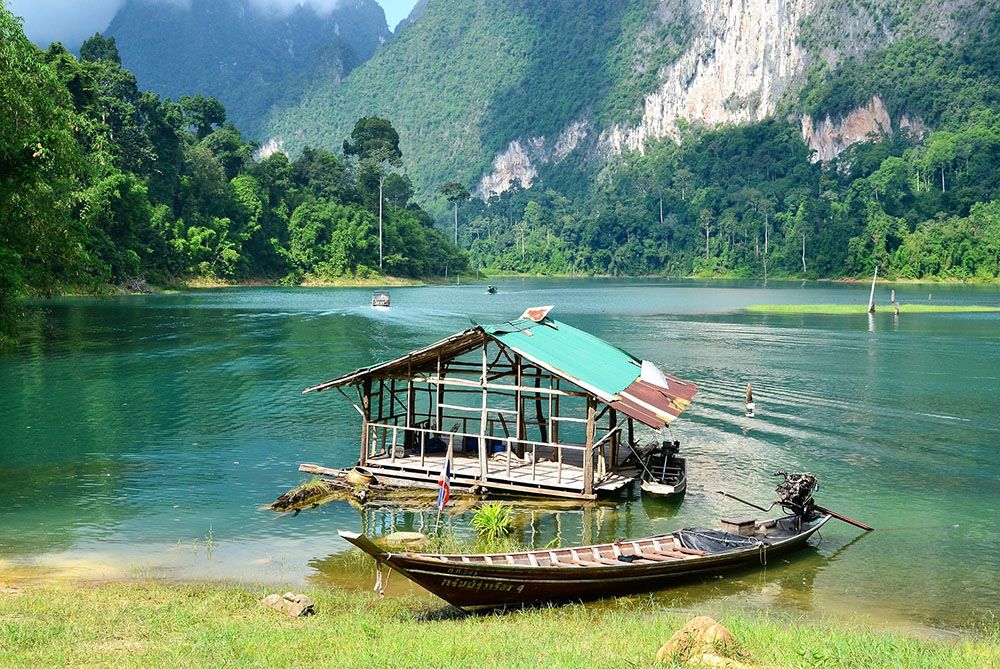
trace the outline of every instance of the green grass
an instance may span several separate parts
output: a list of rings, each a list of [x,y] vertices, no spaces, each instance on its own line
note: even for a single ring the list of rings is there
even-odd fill
[[[745,307],[745,311],[753,313],[798,314],[826,314],[830,315],[845,314],[867,314],[867,305],[847,304],[764,304]],[[1000,306],[925,304],[901,304],[900,309],[901,314],[914,313],[959,313],[1000,312]],[[878,313],[892,313],[895,309],[890,305],[876,306]]]
[[[645,600],[610,600],[605,606],[569,606],[465,617],[414,597],[387,598],[371,606],[372,592],[310,587],[303,589],[315,602],[318,616],[292,620],[257,604],[265,589],[227,585],[173,585],[150,583],[26,587],[20,594],[0,594],[0,667],[94,666],[163,667],[446,667],[652,667],[657,649],[691,616],[666,611]],[[852,625],[730,613],[719,620],[733,631],[754,667],[972,667],[998,666],[1000,649],[995,629],[984,638],[953,641],[934,641]]]

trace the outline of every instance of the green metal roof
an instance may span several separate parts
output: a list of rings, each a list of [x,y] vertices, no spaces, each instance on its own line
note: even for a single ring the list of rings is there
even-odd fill
[[[532,361],[577,383],[582,387],[608,399],[624,390],[640,376],[641,361],[622,350],[599,338],[561,322],[546,318],[540,322],[524,319],[494,325],[482,326],[486,333]]]

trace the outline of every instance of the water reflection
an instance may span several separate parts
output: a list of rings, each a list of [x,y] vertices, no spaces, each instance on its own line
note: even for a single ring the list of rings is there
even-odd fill
[[[822,575],[871,534],[861,533],[848,540],[814,538],[809,545],[793,553],[769,559],[766,552],[761,555],[761,565],[746,566],[707,576],[693,576],[657,591],[626,596],[633,601],[647,600],[665,608],[702,611],[707,607],[746,606],[807,613],[823,611],[826,604],[822,587],[816,587]],[[524,546],[538,548],[553,545],[569,545],[608,541],[630,535],[630,504],[620,510],[605,506],[563,510],[532,509],[516,511],[515,537]],[[371,589],[374,580],[376,563],[361,551],[351,548],[310,561],[310,581],[316,584],[363,590]],[[363,509],[359,511],[361,525],[370,536],[380,536],[399,531],[437,533],[436,511],[415,509]],[[417,595],[432,604],[441,600],[395,573],[389,596]],[[677,513],[679,504],[644,498],[642,505],[644,513]],[[464,514],[451,514],[442,520],[440,532],[459,532],[466,526]],[[618,606],[613,600],[589,603],[592,606]]]
[[[366,519],[347,504],[331,504],[289,518],[259,508],[302,480],[298,463],[345,464],[357,457],[357,417],[339,396],[301,396],[303,386],[412,349],[476,323],[497,322],[536,304],[556,304],[556,318],[589,331],[700,385],[696,403],[672,429],[689,459],[689,489],[682,503],[623,498],[610,507],[523,507],[517,518],[519,538],[534,546],[649,535],[692,526],[708,526],[737,509],[711,491],[722,490],[767,505],[773,468],[814,472],[821,479],[820,503],[880,528],[870,539],[799,578],[816,611],[878,607],[931,623],[962,624],[977,610],[994,610],[1000,591],[995,565],[1000,516],[969,511],[1000,507],[997,449],[1000,436],[999,314],[908,314],[897,322],[880,310],[874,335],[864,319],[834,315],[748,314],[743,305],[803,303],[868,304],[868,286],[828,284],[661,281],[524,280],[504,280],[499,294],[484,300],[482,285],[393,289],[394,309],[372,314],[368,289],[232,289],[101,300],[69,299],[50,302],[23,348],[0,354],[0,496],[0,557],[27,562],[41,553],[71,560],[86,557],[166,570],[171,577],[301,581],[322,576],[325,558],[347,547],[335,529],[432,529],[433,504]],[[956,305],[998,303],[996,287],[939,286],[933,299]],[[784,566],[770,565],[749,596],[771,603],[761,588],[813,564],[808,551]],[[897,300],[908,304],[927,300],[927,287],[899,286]],[[754,387],[758,418],[743,418],[743,394],[747,381]],[[855,536],[854,529],[836,527],[818,554]],[[444,521],[459,535],[468,536],[468,508]],[[938,545],[963,547],[958,551],[928,550],[928,536]],[[693,584],[683,589],[698,592],[712,584]],[[215,543],[210,557],[204,549],[209,536]]]

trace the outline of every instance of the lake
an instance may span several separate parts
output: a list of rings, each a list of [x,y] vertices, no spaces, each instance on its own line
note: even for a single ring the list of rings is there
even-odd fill
[[[23,346],[0,357],[0,579],[148,577],[371,587],[369,574],[346,574],[338,529],[428,529],[434,509],[364,510],[339,501],[293,516],[264,509],[276,496],[307,478],[296,470],[302,461],[340,467],[356,460],[359,425],[355,410],[337,393],[301,395],[302,388],[434,341],[470,325],[508,320],[528,306],[554,303],[553,317],[595,334],[700,386],[693,407],[670,429],[689,459],[689,490],[680,505],[634,498],[587,509],[533,507],[517,513],[521,536],[536,545],[642,535],[715,522],[719,516],[747,510],[714,492],[721,489],[765,505],[773,498],[773,469],[814,472],[820,479],[819,503],[879,528],[870,534],[831,520],[818,546],[771,562],[762,570],[736,573],[652,595],[661,605],[703,611],[727,607],[774,608],[804,615],[857,617],[890,625],[952,629],[991,625],[1000,593],[1000,313],[903,314],[897,321],[886,307],[874,316],[749,314],[741,307],[765,303],[867,303],[868,287],[860,284],[738,283],[649,280],[517,280],[500,280],[500,294],[487,296],[482,285],[393,288],[391,311],[373,311],[367,289],[239,288],[102,299],[65,298],[42,303],[45,319]],[[999,305],[1000,290],[984,287],[906,285],[895,288],[901,302],[967,305]],[[753,385],[758,417],[742,416],[745,384]],[[457,533],[468,533],[468,514],[453,514],[446,520]],[[421,592],[396,576],[389,592]],[[879,304],[889,304],[888,288],[878,287]]]

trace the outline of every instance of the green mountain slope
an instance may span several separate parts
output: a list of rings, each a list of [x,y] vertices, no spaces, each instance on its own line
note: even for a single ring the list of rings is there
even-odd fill
[[[309,4],[300,4],[286,15],[260,9],[252,0],[192,0],[188,3],[129,0],[113,19],[105,35],[115,38],[124,66],[134,72],[141,86],[171,99],[199,93],[216,97],[228,108],[231,119],[252,136],[258,135],[263,119],[275,102],[295,100],[303,88],[321,71],[331,85],[368,59],[390,35],[382,8],[373,0],[345,3],[327,13],[319,14]]]
[[[521,0],[428,0],[414,22],[342,83],[335,72],[311,83],[300,99],[284,102],[272,115],[265,130],[294,154],[307,144],[336,148],[356,117],[371,114],[386,116],[399,128],[407,163],[420,195],[434,198],[440,184],[453,178],[486,191],[506,188],[515,177],[525,184],[538,180],[564,189],[587,180],[616,157],[651,140],[679,137],[684,124],[746,124],[775,116],[848,111],[836,104],[836,90],[801,101],[800,91],[823,84],[840,66],[859,67],[869,55],[898,39],[925,39],[939,44],[980,29],[989,7],[977,0],[959,0],[944,7],[926,0],[819,0],[797,3],[750,3],[737,0],[551,0],[544,3]],[[903,91],[892,91],[893,114],[906,113],[896,100]]]
[[[615,106],[606,104],[609,92],[616,91],[615,100],[641,101],[642,76],[620,75],[623,70],[635,74],[676,46],[672,38],[663,39],[663,49],[632,48],[638,34],[652,21],[657,3],[652,0],[552,0],[542,3],[519,0],[430,0],[417,20],[341,85],[334,74],[314,83],[301,100],[276,111],[267,127],[269,134],[282,139],[286,148],[294,152],[309,144],[336,146],[357,116],[376,114],[390,118],[401,133],[403,151],[418,190],[426,196],[448,179],[470,182],[487,168],[493,158],[512,138],[557,133],[574,119],[598,113],[613,113]]]

